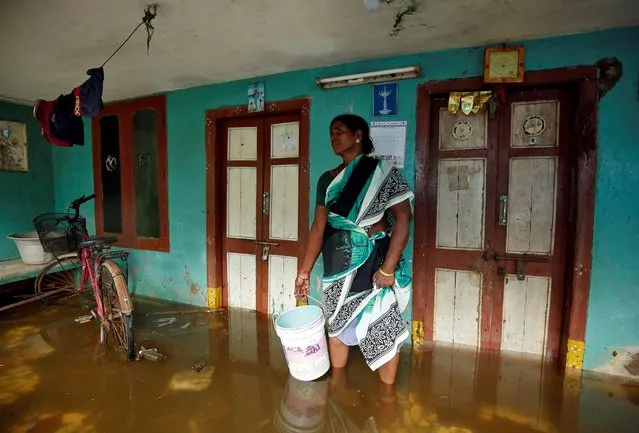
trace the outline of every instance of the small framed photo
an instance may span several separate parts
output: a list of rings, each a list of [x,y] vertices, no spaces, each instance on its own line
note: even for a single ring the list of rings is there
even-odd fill
[[[485,52],[484,69],[484,83],[520,83],[524,81],[524,46],[509,46],[507,47],[499,47],[487,48]]]

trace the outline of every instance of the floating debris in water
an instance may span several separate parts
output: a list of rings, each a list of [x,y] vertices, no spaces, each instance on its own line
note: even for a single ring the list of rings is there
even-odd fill
[[[157,361],[162,359],[166,357],[163,354],[159,353],[156,348],[146,349],[143,345],[138,353],[138,360],[142,358],[144,358],[153,361]]]
[[[163,318],[155,320],[156,324],[157,322],[156,328],[160,328],[171,324],[175,322],[177,318],[173,317],[168,317],[170,318]]]
[[[206,362],[202,360],[197,362],[192,365],[192,369],[194,372],[195,373],[200,373],[205,366],[206,366]]]
[[[88,322],[94,319],[94,315],[93,314],[90,314],[86,315],[80,316],[75,319],[75,323],[81,324],[84,323]]]

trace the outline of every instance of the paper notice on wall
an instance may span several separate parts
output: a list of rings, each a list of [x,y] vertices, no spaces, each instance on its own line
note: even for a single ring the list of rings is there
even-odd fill
[[[379,159],[392,161],[395,167],[400,168],[404,168],[404,160],[406,141],[406,137],[407,121],[386,121],[384,122],[371,122],[370,127],[370,134],[373,140],[375,151],[371,156],[379,157]]]

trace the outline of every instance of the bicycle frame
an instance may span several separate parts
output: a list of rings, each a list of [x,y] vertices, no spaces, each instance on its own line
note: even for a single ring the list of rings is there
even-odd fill
[[[86,283],[90,280],[92,285],[97,306],[97,310],[96,312],[101,321],[104,321],[104,311],[99,289],[97,272],[102,262],[101,257],[93,257],[89,248],[82,248],[79,254],[82,267],[82,271],[81,282],[79,288],[80,293],[84,290]],[[85,241],[89,237],[85,227],[82,234],[82,241]]]
[[[104,316],[104,309],[100,293],[98,277],[97,273],[103,261],[102,257],[92,254],[91,248],[87,247],[79,250],[79,255],[82,267],[82,271],[81,282],[78,290],[82,292],[89,280],[92,285],[97,306],[97,314],[101,321],[106,324],[106,319]],[[74,213],[71,219],[72,222],[78,222],[81,216],[79,210],[82,204],[90,200],[95,198],[95,193],[87,197],[83,196],[75,200],[70,204],[69,209],[73,209]],[[86,241],[89,237],[85,222],[82,226],[82,241]]]

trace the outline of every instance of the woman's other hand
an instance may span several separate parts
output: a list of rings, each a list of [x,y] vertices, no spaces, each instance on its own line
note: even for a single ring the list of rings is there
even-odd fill
[[[393,287],[395,282],[395,278],[393,273],[386,272],[380,267],[374,275],[374,282],[378,288],[384,288]]]

